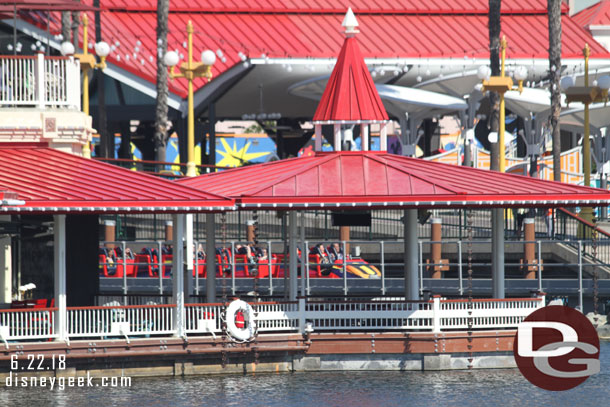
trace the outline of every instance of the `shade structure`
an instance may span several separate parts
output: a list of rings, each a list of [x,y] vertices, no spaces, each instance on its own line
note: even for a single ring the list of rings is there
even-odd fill
[[[337,208],[341,209],[384,208],[511,207],[550,206],[607,205],[610,198],[610,192],[595,188],[584,187],[509,174],[452,165],[395,155],[385,152],[366,151],[362,152],[318,152],[314,155],[239,168],[182,180],[178,183],[234,198],[240,208]]]
[[[336,65],[332,72],[313,118],[313,122],[350,121],[369,121],[380,122],[388,120],[388,116],[382,103],[371,76],[360,51],[356,37],[347,37],[338,56]]]
[[[213,193],[209,193],[167,180],[63,152],[43,146],[22,145],[0,145],[0,160],[2,167],[0,174],[0,191],[7,190],[14,192],[25,204],[17,206],[0,206],[0,213],[50,213],[54,214],[71,213],[137,212],[182,213],[233,209],[234,205],[233,201]]]
[[[580,103],[571,103],[568,109],[564,110],[561,114],[560,118],[561,128],[565,130],[576,132],[584,132],[584,106]],[[601,129],[610,125],[610,105],[603,103],[590,104],[589,113],[589,123],[592,131],[596,132]]]
[[[377,89],[386,106],[398,117],[403,117],[405,112],[415,115],[428,117],[466,110],[468,105],[464,100],[451,96],[423,90],[393,85],[378,84]]]
[[[462,99],[439,93],[418,89],[394,85],[375,84],[377,91],[387,111],[399,118],[403,118],[405,112],[416,115],[430,117],[465,110],[468,106],[466,102]],[[288,89],[291,94],[319,101],[329,78],[325,76],[304,81],[296,84]]]
[[[241,64],[240,52],[250,59],[283,58],[281,64],[297,58],[335,58],[343,40],[343,35],[338,29],[347,6],[351,5],[363,28],[359,40],[365,58],[422,58],[453,58],[454,62],[467,56],[466,70],[472,58],[489,61],[487,16],[489,7],[488,2],[479,0],[426,2],[418,1],[399,2],[388,0],[349,2],[335,0],[322,2],[311,0],[299,2],[276,0],[263,0],[220,2],[204,1],[192,2],[180,0],[171,2],[170,10],[168,44],[183,53],[184,30],[187,19],[191,19],[197,30],[195,39],[196,55],[204,48],[222,51],[225,59],[219,58],[212,69],[215,78]],[[155,83],[156,63],[149,62],[150,57],[157,59],[157,38],[150,34],[156,27],[156,0],[104,0],[103,4],[102,33],[120,43],[120,47],[109,55],[108,62],[124,69],[151,83]],[[502,32],[509,40],[508,58],[548,58],[548,21],[546,0],[503,0],[502,5]],[[593,57],[606,57],[608,52],[568,16],[568,6],[562,8],[562,58],[581,58],[583,43],[591,44]],[[169,88],[180,97],[187,97],[187,81],[173,81]],[[59,33],[61,20],[56,16],[52,22],[51,33]],[[200,79],[195,81],[195,90],[205,87],[207,81]],[[89,40],[97,41],[92,29]],[[133,55],[137,46],[139,50],[135,62]],[[425,80],[429,79],[422,68],[421,74]]]
[[[522,117],[529,117],[530,113],[536,114],[550,110],[551,106],[551,99],[550,92],[544,89],[524,88],[522,92],[514,91],[509,91],[505,93],[506,107],[517,114]],[[562,93],[561,98],[562,103],[564,103],[565,95]]]

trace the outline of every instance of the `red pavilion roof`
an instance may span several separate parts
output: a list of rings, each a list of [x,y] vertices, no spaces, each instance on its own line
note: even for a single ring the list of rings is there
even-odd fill
[[[241,207],[275,208],[296,207],[357,208],[410,207],[464,207],[473,206],[496,207],[606,205],[610,199],[610,192],[599,189],[536,179],[522,176],[428,161],[380,152],[345,152],[317,153],[313,156],[297,158],[238,168],[177,181],[182,184],[234,198]]]
[[[174,212],[178,213],[226,209],[234,207],[232,201],[213,193],[209,193],[164,179],[52,149],[45,146],[14,145],[0,145],[0,160],[2,167],[0,174],[0,191],[8,190],[18,194],[19,200],[25,201],[25,205],[0,207],[0,213],[25,212],[68,213],[132,212]]]
[[[359,48],[356,37],[348,37],[343,44],[335,65],[313,118],[314,121],[358,121],[362,120],[381,121],[388,120],[388,116]]]

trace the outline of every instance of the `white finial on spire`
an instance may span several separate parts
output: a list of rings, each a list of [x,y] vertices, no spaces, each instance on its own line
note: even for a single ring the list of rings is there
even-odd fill
[[[348,37],[350,37],[359,32],[357,28],[359,25],[357,20],[351,8],[350,6],[347,11],[345,15],[344,19],[341,26],[345,27],[345,33],[346,33]]]

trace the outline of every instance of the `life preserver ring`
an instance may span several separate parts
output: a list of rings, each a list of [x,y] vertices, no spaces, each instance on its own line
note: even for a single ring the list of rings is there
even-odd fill
[[[257,327],[253,310],[250,304],[242,300],[234,300],[227,306],[225,313],[225,319],[228,332],[232,338],[239,341],[246,342],[254,338],[257,332]]]

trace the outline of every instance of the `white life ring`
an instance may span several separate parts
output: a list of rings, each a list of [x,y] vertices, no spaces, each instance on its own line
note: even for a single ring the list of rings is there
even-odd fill
[[[227,329],[230,335],[235,339],[239,341],[246,342],[252,339],[256,334],[257,328],[253,310],[250,304],[242,300],[233,300],[226,309],[225,318]],[[244,327],[238,327],[235,320],[237,313],[241,310],[244,317]]]

